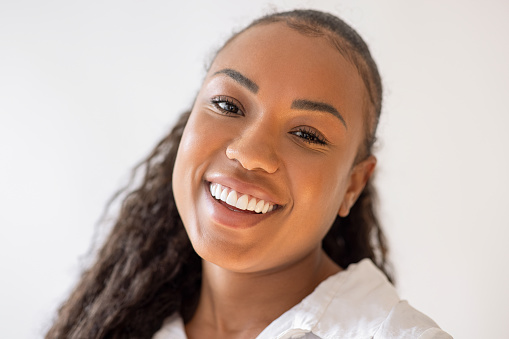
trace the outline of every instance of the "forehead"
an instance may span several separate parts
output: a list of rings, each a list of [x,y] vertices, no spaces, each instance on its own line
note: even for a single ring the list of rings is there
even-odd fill
[[[255,26],[245,31],[236,37],[219,52],[210,69],[209,76],[224,68],[232,68],[239,71],[257,84],[261,91],[277,91],[280,96],[300,97],[304,96],[319,100],[332,101],[336,104],[341,105],[343,110],[355,111],[362,110],[364,94],[364,86],[355,66],[345,59],[326,37],[307,36],[289,27],[283,23],[272,23]]]

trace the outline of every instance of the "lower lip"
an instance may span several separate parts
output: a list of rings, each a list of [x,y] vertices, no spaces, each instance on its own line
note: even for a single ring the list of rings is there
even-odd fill
[[[221,201],[214,198],[210,193],[210,183],[205,181],[204,188],[206,207],[210,214],[211,219],[216,223],[226,227],[241,229],[254,227],[260,222],[271,216],[277,210],[265,214],[248,211],[233,210],[234,208]]]

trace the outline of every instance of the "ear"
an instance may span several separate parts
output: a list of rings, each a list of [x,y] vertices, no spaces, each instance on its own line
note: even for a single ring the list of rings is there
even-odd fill
[[[353,167],[350,173],[349,183],[342,202],[338,213],[340,217],[345,217],[349,215],[350,210],[360,195],[366,184],[369,179],[373,173],[376,166],[377,161],[375,157],[371,155],[367,158]]]

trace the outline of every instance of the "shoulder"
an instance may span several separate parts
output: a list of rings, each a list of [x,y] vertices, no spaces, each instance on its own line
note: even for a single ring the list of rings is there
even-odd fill
[[[369,260],[365,259],[358,263],[350,266],[344,274],[340,274],[324,284],[330,284],[326,287],[330,297],[324,304],[322,299],[320,304],[324,307],[322,315],[315,318],[316,322],[311,332],[321,338],[371,338],[375,339],[396,338],[453,338],[445,332],[442,331],[436,323],[428,317],[410,306],[407,302],[400,299],[396,290],[381,271]]]
[[[413,338],[428,339],[432,338],[439,339],[448,339],[453,338],[449,334],[442,330],[440,328],[434,321],[424,314],[412,307],[405,301],[399,301],[392,309],[385,320],[381,325],[373,338],[375,339],[392,338]]]

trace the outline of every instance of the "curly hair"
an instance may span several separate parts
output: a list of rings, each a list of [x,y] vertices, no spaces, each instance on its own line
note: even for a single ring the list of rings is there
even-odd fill
[[[178,147],[190,112],[183,113],[169,134],[161,140],[149,156],[134,169],[133,174],[142,169],[144,176],[140,186],[125,194],[120,212],[108,237],[97,254],[96,262],[83,273],[73,292],[60,308],[52,326],[45,338],[150,338],[161,326],[165,318],[176,312],[180,313],[186,323],[191,318],[198,302],[201,280],[201,260],[193,250],[176,207],[172,189],[172,176]],[[367,46],[360,36],[342,20],[330,14],[312,10],[296,10],[288,12],[270,14],[256,20],[225,43],[224,47],[244,31],[254,26],[281,22],[305,35],[326,37],[357,69],[366,87],[365,120],[365,141],[358,152],[357,161],[362,160],[371,154],[382,104],[382,89],[380,75]],[[337,217],[323,241],[322,246],[326,253],[340,266],[344,268],[364,258],[369,258],[391,279],[387,257],[387,244],[376,213],[376,192],[371,178],[347,217]]]

